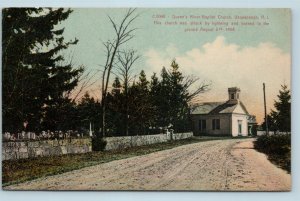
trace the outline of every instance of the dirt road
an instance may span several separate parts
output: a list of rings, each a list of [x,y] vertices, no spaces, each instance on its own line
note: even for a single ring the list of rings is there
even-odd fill
[[[252,148],[253,144],[251,139],[234,139],[230,140],[220,140],[203,142],[182,146],[168,150],[153,153],[146,155],[111,162],[81,169],[59,175],[51,176],[15,185],[5,187],[5,189],[40,190],[189,190],[230,191],[288,191],[291,187],[291,176],[284,171],[276,167],[268,161],[265,155],[257,152]]]

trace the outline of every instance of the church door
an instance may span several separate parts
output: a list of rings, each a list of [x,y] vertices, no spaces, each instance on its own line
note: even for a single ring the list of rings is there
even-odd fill
[[[238,135],[242,135],[242,120],[238,120]]]

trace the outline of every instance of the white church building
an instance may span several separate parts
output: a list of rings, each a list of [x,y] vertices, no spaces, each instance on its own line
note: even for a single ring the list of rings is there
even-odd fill
[[[240,94],[241,90],[237,87],[228,88],[228,92],[229,100],[222,102],[208,102],[199,104],[193,109],[191,114],[193,123],[193,131],[195,136],[207,135],[226,136],[247,136],[252,134],[252,129],[255,124],[256,126],[256,120],[255,116],[249,114],[245,106],[240,99]]]

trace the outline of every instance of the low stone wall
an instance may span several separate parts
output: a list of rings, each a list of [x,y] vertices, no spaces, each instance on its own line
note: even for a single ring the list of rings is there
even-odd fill
[[[84,139],[76,139],[54,140],[50,140],[30,141],[16,142],[18,141],[12,142],[2,142],[2,160],[13,160],[25,158],[29,158],[58,155],[68,154],[83,153],[92,152],[92,144],[90,138],[86,138]]]
[[[193,133],[192,132],[189,132],[185,133],[179,133],[173,134],[173,138],[174,140],[178,140],[185,139],[193,137]]]
[[[13,160],[25,158],[31,158],[49,156],[68,154],[85,153],[92,151],[92,145],[91,138],[85,138],[81,139],[75,139],[53,140],[26,141],[2,142],[2,160]],[[166,142],[170,140],[177,140],[189,138],[193,136],[193,132],[187,133],[177,133],[172,135],[168,134],[147,135],[139,136],[110,137],[105,138],[107,144],[105,150],[112,150],[121,149],[129,147],[139,146],[152,144]]]
[[[188,133],[177,133],[172,135],[168,134],[147,135],[137,136],[132,136],[112,137],[108,137],[104,139],[108,142],[107,143],[105,150],[113,150],[131,147],[138,146],[153,144],[158,143],[166,142],[172,139],[177,140],[191,138],[193,135],[192,131]]]

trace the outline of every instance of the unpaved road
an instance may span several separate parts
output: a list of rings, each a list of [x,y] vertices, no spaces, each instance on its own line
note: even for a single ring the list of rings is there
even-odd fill
[[[253,148],[252,139],[233,139],[231,140],[220,140],[203,142],[182,146],[175,148],[132,158],[114,161],[61,174],[6,187],[3,189],[34,190],[189,190],[230,191],[289,191],[291,187],[291,176],[284,171],[276,167],[268,161],[265,155],[257,152]]]

